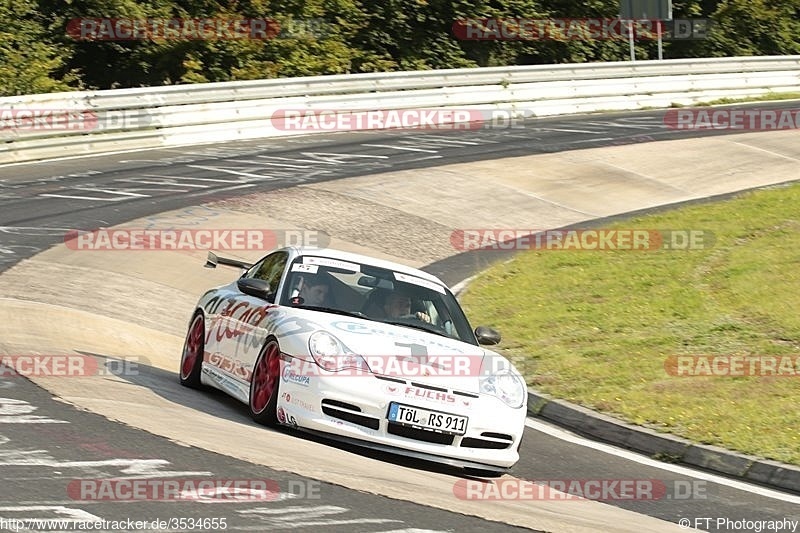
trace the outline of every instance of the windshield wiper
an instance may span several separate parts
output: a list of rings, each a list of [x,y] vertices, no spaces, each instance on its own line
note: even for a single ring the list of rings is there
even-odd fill
[[[418,324],[410,322],[400,321],[383,320],[382,322],[387,324],[399,326],[403,327],[408,327],[421,330],[430,333],[448,338],[452,338],[438,331],[425,326],[426,323],[422,322]]]

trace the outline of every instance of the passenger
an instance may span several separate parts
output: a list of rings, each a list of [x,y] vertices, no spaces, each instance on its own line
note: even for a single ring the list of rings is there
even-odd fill
[[[382,291],[370,297],[370,305],[366,314],[380,318],[396,319],[397,318],[415,318],[424,322],[431,323],[430,316],[426,313],[421,311],[412,314],[411,307],[411,298],[401,293],[395,292]]]

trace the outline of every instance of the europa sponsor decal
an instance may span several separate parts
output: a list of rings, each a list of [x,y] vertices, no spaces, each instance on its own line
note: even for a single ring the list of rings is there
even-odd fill
[[[279,498],[280,490],[278,481],[267,479],[186,479],[169,478],[165,479],[153,478],[113,478],[109,479],[74,479],[68,483],[67,492],[69,499],[83,501],[193,501],[214,502],[237,501],[274,501]]]
[[[450,236],[451,245],[458,251],[483,250],[565,250],[604,251],[615,250],[638,251],[673,250],[700,250],[712,247],[715,241],[714,233],[707,230],[685,229],[681,230],[625,229],[567,229],[545,230],[505,228],[506,229],[455,229]]]
[[[267,18],[244,19],[230,18],[150,18],[144,19],[122,18],[84,18],[73,18],[66,25],[66,34],[77,41],[124,41],[147,40],[265,40],[275,38],[280,32],[280,26],[277,21]]]
[[[619,501],[645,501],[707,499],[706,481],[696,480],[620,479],[560,479],[530,480],[510,478],[489,481],[461,479],[454,483],[453,490],[455,496],[464,500],[576,500]]]
[[[670,109],[665,113],[663,121],[668,128],[682,130],[731,130],[754,131],[766,131],[796,129],[800,128],[800,109],[779,109],[775,110],[763,109],[743,109],[729,108],[715,109]]]
[[[115,229],[99,229],[91,231],[71,230],[65,234],[64,241],[68,248],[78,251],[166,251],[199,250],[236,251],[253,250],[264,251],[283,246],[303,246],[326,247],[331,239],[326,232],[312,230],[221,229],[155,229],[117,228]]]
[[[343,131],[393,129],[436,130],[469,130],[519,128],[523,127],[524,113],[519,111],[467,109],[412,109],[355,111],[345,112],[334,110],[282,109],[272,113],[271,122],[276,129],[284,131]]]
[[[25,355],[0,355],[0,377],[76,377],[99,376],[131,376],[139,374],[140,359],[105,359],[79,354],[57,355],[27,354]]]
[[[686,355],[672,355],[665,360],[664,366],[668,375],[679,377],[796,377],[800,376],[800,355]]]
[[[302,386],[308,386],[310,383],[310,376],[307,374],[303,374],[296,371],[294,362],[293,360],[292,366],[286,366],[283,371],[282,375],[282,379],[284,382],[291,383]]]

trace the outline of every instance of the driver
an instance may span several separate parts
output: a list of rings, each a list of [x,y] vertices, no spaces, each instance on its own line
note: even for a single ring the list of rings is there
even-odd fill
[[[302,303],[307,306],[318,307],[328,306],[330,303],[330,286],[323,278],[316,276],[307,278],[300,276],[298,287],[296,290],[296,297],[301,298]]]
[[[411,297],[396,292],[392,292],[387,295],[382,308],[387,318],[397,318],[410,316],[427,323],[431,322],[430,316],[422,311],[411,314]]]

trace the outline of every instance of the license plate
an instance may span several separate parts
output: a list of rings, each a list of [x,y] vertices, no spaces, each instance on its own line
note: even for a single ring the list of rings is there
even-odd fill
[[[443,433],[462,435],[466,432],[468,417],[434,411],[409,406],[391,402],[388,415],[388,420],[396,423],[418,427],[429,430],[439,431]]]

